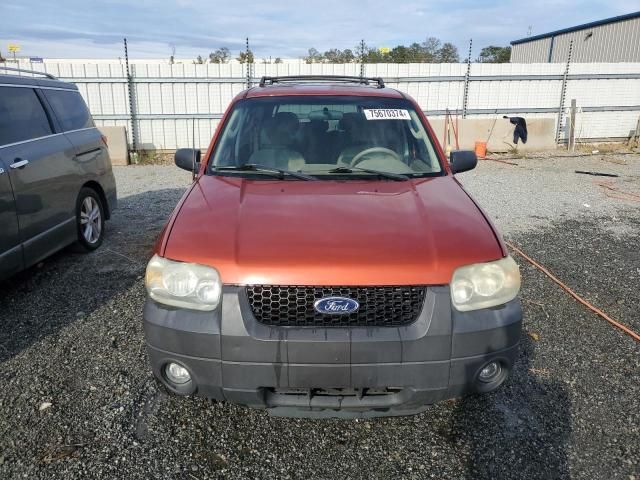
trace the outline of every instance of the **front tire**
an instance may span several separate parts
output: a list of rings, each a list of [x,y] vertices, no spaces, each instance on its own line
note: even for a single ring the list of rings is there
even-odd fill
[[[79,193],[76,205],[76,219],[78,239],[78,244],[86,251],[91,251],[95,250],[102,244],[104,237],[105,225],[104,208],[100,197],[96,191],[87,187],[83,187]]]

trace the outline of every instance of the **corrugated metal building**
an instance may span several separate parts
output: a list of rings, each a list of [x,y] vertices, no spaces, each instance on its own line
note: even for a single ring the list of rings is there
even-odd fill
[[[511,63],[563,63],[567,61],[569,45],[573,39],[572,62],[640,62],[640,11],[629,14],[611,18],[517,40],[511,42],[512,48]]]

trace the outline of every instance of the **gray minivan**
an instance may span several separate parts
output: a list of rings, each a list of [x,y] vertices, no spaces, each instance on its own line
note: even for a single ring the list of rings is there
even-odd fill
[[[23,70],[19,71],[20,75],[4,75],[1,70],[15,70],[7,67],[0,68],[0,280],[32,265],[67,245],[77,242],[84,250],[91,251],[99,247],[104,237],[104,223],[116,206],[117,199],[115,181],[105,138],[96,127],[87,107],[75,85],[60,81],[47,74],[40,74],[43,78],[22,75],[26,72],[34,75],[40,73]]]

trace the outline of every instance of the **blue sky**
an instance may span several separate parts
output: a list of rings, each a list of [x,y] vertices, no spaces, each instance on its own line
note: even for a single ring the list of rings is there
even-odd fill
[[[483,1],[459,0],[381,0],[363,1],[341,0],[256,1],[158,0],[0,0],[0,51],[6,54],[8,43],[20,43],[23,55],[63,58],[114,58],[122,55],[122,37],[128,37],[130,56],[136,58],[168,58],[174,46],[178,58],[192,58],[200,54],[204,56],[219,47],[226,46],[235,54],[244,47],[244,37],[249,36],[252,48],[257,56],[300,57],[312,46],[321,51],[331,48],[353,48],[363,37],[369,46],[390,46],[420,42],[431,35],[453,43],[459,48],[462,57],[466,54],[469,37],[474,39],[474,57],[481,47],[492,44],[506,45],[512,40],[525,37],[530,25],[534,35],[565,27],[627,13],[640,8],[640,0],[489,0]]]

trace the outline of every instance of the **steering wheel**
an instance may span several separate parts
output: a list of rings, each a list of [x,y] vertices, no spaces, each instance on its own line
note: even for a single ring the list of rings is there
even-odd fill
[[[355,155],[350,164],[353,168],[366,159],[366,156],[373,154],[384,154],[390,156],[394,158],[394,160],[401,161],[399,155],[394,151],[390,149],[381,147],[375,147],[366,149]]]

